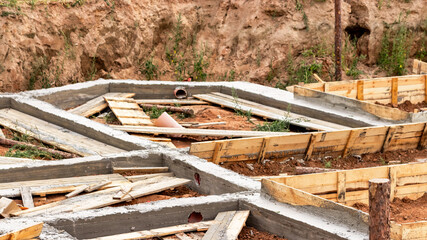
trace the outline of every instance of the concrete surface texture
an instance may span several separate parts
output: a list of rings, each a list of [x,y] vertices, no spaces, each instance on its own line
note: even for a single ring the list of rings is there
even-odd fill
[[[366,223],[347,213],[328,209],[287,205],[260,194],[261,183],[186,153],[185,150],[171,149],[159,144],[138,138],[85,118],[63,111],[107,92],[136,92],[136,98],[172,98],[175,86],[185,86],[190,94],[204,93],[215,91],[229,94],[234,88],[241,98],[284,109],[290,105],[292,111],[316,117],[328,115],[338,123],[350,126],[367,126],[384,124],[384,121],[356,112],[347,112],[327,106],[295,99],[291,93],[254,84],[239,82],[196,83],[122,80],[100,80],[55,88],[24,92],[19,94],[0,96],[0,108],[12,108],[91,138],[125,150],[121,153],[106,155],[96,155],[78,158],[53,161],[0,165],[0,183],[113,173],[113,167],[123,167],[166,166],[178,177],[193,180],[187,186],[205,196],[166,200],[112,208],[110,207],[79,212],[18,218],[0,219],[0,234],[10,231],[34,222],[46,222],[40,239],[81,239],[187,223],[189,214],[200,211],[204,220],[213,220],[218,212],[232,210],[251,210],[247,225],[290,239],[368,239],[368,228]],[[16,190],[0,191],[2,196],[15,196]],[[200,182],[195,181],[195,174],[200,175]]]

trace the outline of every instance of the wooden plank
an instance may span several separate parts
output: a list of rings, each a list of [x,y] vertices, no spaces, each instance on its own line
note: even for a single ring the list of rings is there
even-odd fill
[[[10,217],[11,214],[17,212],[21,210],[16,203],[16,202],[8,198],[3,197],[1,198],[0,199],[0,216],[4,217],[2,218],[6,218]]]
[[[245,225],[245,223],[250,213],[249,209],[244,211],[237,211],[234,216],[232,220],[228,226],[225,233],[226,239],[238,239],[238,237],[242,229]]]
[[[4,138],[2,139],[6,138],[1,128],[0,129],[0,138]]]
[[[216,240],[223,239],[232,240],[237,239],[239,234],[245,223],[249,215],[249,209],[244,211],[231,211],[218,213],[215,219],[215,223],[210,227],[202,239],[203,240]]]
[[[189,236],[184,233],[179,233],[174,235],[180,240],[193,240],[195,239]]]
[[[21,186],[23,187],[20,187],[21,198],[23,202],[23,206],[27,208],[33,208],[34,206],[34,204],[32,196],[30,187],[26,186]]]
[[[357,97],[355,97],[359,100],[364,100],[364,81],[357,81]]]
[[[242,99],[236,99],[231,96],[221,93],[215,92],[210,94],[202,94],[194,95],[196,98],[233,109],[238,108],[244,111],[250,111],[251,114],[274,120],[284,120],[289,122],[294,125],[311,129],[325,131],[329,130],[344,129],[348,128],[348,127],[333,123],[324,121],[298,114],[267,106],[261,104],[246,100]]]
[[[102,155],[123,152],[123,150],[87,137],[72,131],[29,115],[12,109],[0,109],[0,125],[30,136],[43,142],[63,150],[83,156],[98,155]]]
[[[23,158],[7,157],[0,156],[0,165],[10,165],[24,163],[31,163],[44,162],[44,160],[36,160],[27,158]]]
[[[135,126],[129,126],[109,125],[114,129],[128,132],[148,134],[156,134],[176,135],[199,136],[205,136],[228,137],[251,137],[266,136],[287,135],[291,135],[295,133],[281,132],[276,132],[254,131],[225,130],[203,129],[168,128],[164,127],[157,127]]]
[[[91,239],[93,240],[118,240],[143,239],[159,237],[180,233],[196,231],[205,231],[216,222],[214,221],[201,221],[203,222],[191,223],[180,225],[167,227],[148,230],[132,232],[96,238]]]
[[[138,104],[145,104],[164,105],[208,105],[208,103],[204,101],[197,100],[179,99],[135,99],[135,102]]]
[[[314,79],[320,83],[325,83],[317,74],[313,74]]]
[[[70,193],[65,195],[66,198],[70,198],[75,196],[85,191],[89,186],[87,185],[82,185],[80,186]]]
[[[113,167],[113,173],[123,173],[127,172],[142,173],[150,174],[153,173],[163,173],[169,171],[169,168],[167,167],[129,167],[123,168]]]
[[[86,176],[78,177],[62,178],[41,180],[0,183],[0,196],[15,197],[20,196],[20,187],[26,186],[32,188],[32,195],[37,195],[56,194],[70,192],[74,190],[78,186],[86,184],[87,185],[93,184],[105,180],[112,181],[113,183],[109,185],[113,185],[121,184],[125,182],[129,182],[128,180],[119,174],[108,174],[102,175]],[[63,189],[63,187],[66,187],[69,189]],[[71,187],[71,189],[67,187]]]
[[[124,186],[120,186],[120,188],[118,192],[113,196],[113,199],[118,199],[120,200],[127,196],[131,191],[133,187],[132,185],[122,185]]]
[[[427,235],[427,221],[418,221],[420,222],[409,223],[405,223],[401,224],[401,239],[408,240],[416,240],[414,239],[420,240],[424,239]]]
[[[427,103],[427,75],[425,75],[424,78],[424,84],[425,90],[424,88],[425,92],[425,96],[424,101],[426,101]]]
[[[167,177],[173,177],[175,173],[169,172],[165,173],[163,173],[147,174],[142,175],[126,176],[126,177],[129,181],[134,182],[148,179],[150,178],[162,176]]]
[[[389,172],[390,186],[390,201],[394,201],[393,200],[395,196],[397,184],[397,176],[398,168],[395,166],[393,166],[389,168]]]
[[[84,191],[86,192],[90,192],[101,189],[103,187],[107,185],[112,183],[112,181],[108,180],[103,180],[103,181],[89,185]]]
[[[20,240],[37,238],[41,233],[43,228],[43,223],[37,223],[31,225],[0,236],[0,240]]]
[[[391,87],[391,102],[393,106],[397,106],[398,102],[398,87],[399,81],[398,83],[398,78],[392,78]]]
[[[107,93],[103,95],[102,95],[91,100],[75,108],[68,110],[68,112],[86,117],[88,117],[103,110],[104,109],[108,106],[104,99],[104,97],[113,97],[128,98],[132,97],[136,94],[134,93]]]
[[[154,125],[151,121],[149,117],[145,113],[141,107],[136,103],[134,99],[126,98],[116,98],[104,97],[105,100],[112,111],[120,122],[124,125],[141,125],[152,126]]]

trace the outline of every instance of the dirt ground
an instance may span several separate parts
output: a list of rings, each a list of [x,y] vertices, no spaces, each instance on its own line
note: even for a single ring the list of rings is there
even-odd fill
[[[222,166],[241,174],[249,176],[278,175],[281,173],[287,173],[293,175],[295,174],[295,167],[312,167],[336,169],[350,169],[370,167],[405,163],[417,161],[419,159],[427,158],[427,149],[421,150],[411,149],[413,150],[387,152],[383,153],[374,153],[349,156],[345,158],[320,157],[312,158],[307,161],[300,159],[290,158],[288,159],[264,160],[261,164],[253,161],[235,162],[228,162],[223,164]]]
[[[239,240],[286,240],[285,238],[281,238],[275,235],[265,232],[255,229],[257,228],[249,227],[245,226],[240,233],[238,237]]]
[[[375,104],[386,106],[394,108],[397,108],[403,111],[409,112],[413,112],[417,111],[418,112],[425,108],[427,108],[427,103],[424,101],[415,104],[407,100],[402,103],[397,105],[398,106],[393,106],[391,103],[387,104],[382,104],[378,102],[375,102]]]
[[[406,197],[402,199],[395,198],[391,204],[391,221],[394,221],[398,223],[405,223],[421,221],[427,221],[427,192],[423,196],[415,200],[412,200]],[[369,206],[361,203],[357,203],[352,206],[353,207],[360,210],[365,212],[369,212]]]

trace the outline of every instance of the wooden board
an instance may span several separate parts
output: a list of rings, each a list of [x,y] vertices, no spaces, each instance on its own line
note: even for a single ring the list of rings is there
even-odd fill
[[[197,98],[209,102],[223,106],[234,109],[238,109],[242,111],[249,111],[255,115],[274,120],[283,120],[288,121],[292,124],[297,126],[304,127],[309,129],[325,131],[328,130],[344,129],[348,128],[348,127],[333,123],[324,121],[293,113],[289,111],[284,111],[280,109],[270,107],[260,104],[246,100],[238,98],[234,98],[231,96],[220,93],[215,92],[210,94],[203,94],[193,95]]]
[[[201,240],[218,240],[222,239],[233,240],[237,239],[240,232],[245,225],[245,223],[249,215],[250,211],[248,209],[243,211],[232,211],[222,212],[217,215],[215,219],[215,223],[211,226]]]
[[[167,227],[148,230],[132,232],[95,238],[91,240],[120,240],[143,239],[159,237],[180,233],[196,231],[205,231],[216,222],[214,221],[201,221],[203,222],[191,223],[180,225]]]
[[[427,74],[427,63],[420,60],[414,59],[413,64],[413,68],[412,72],[415,74]]]
[[[175,128],[157,127],[135,126],[130,126],[110,125],[113,129],[134,133],[152,134],[157,135],[161,134],[170,135],[177,135],[200,136],[208,136],[227,137],[231,138],[236,137],[251,137],[264,136],[291,135],[295,133],[281,132],[275,132],[253,131],[226,130],[202,129],[197,129]]]
[[[410,76],[389,77],[385,78],[365,79],[350,81],[328,82],[323,84],[328,86],[327,87],[323,87],[317,83],[309,84],[305,84],[302,88],[314,90],[340,96],[366,101],[370,103],[374,103],[378,102],[382,104],[395,103],[400,104],[407,100],[411,101],[413,103],[417,103],[425,100],[425,91],[426,87],[424,80],[423,75],[408,75]],[[295,93],[295,89],[302,86],[292,86],[289,90]],[[393,80],[394,78],[398,80]]]
[[[262,155],[267,158],[280,158],[299,157],[304,158],[309,153],[315,156],[321,154],[327,154],[341,156],[351,154],[373,153],[381,151],[386,143],[388,150],[405,149],[416,149],[422,137],[425,125],[424,123],[418,123],[414,124],[392,125],[397,130],[390,138],[385,141],[388,132],[389,126],[358,128],[351,130],[344,130],[318,133],[314,139],[311,133],[296,134],[287,136],[258,137],[241,139],[221,140],[192,143],[190,149],[190,154],[203,158],[209,161],[220,163],[220,162],[256,160]]]
[[[30,187],[33,195],[42,195],[66,193],[73,191],[77,187],[84,184],[88,185],[92,184],[97,183],[104,180],[112,181],[113,182],[107,186],[112,187],[119,185],[123,183],[130,183],[127,179],[119,174],[107,174],[105,175],[98,175],[77,177],[63,178],[41,180],[0,183],[0,196],[15,197],[20,196],[20,187]]]
[[[13,109],[8,108],[6,109],[0,109],[0,125],[30,136],[41,141],[42,142],[56,147],[62,150],[77,154],[82,156],[101,155],[123,152],[124,150],[115,147],[98,141],[61,127]]]
[[[192,100],[182,99],[184,100],[176,99],[135,99],[135,102],[139,104],[144,104],[163,105],[205,105],[210,104],[204,101],[196,100]]]
[[[113,167],[113,173],[122,173],[129,172],[150,174],[157,173],[164,173],[168,171],[170,169],[167,167],[131,167],[123,168]]]
[[[104,207],[126,201],[130,201],[133,199],[163,191],[168,189],[187,184],[191,180],[171,177],[157,177],[127,184],[132,187],[128,195],[120,199],[112,199],[120,190],[122,186],[128,186],[124,185],[90,193],[83,195],[75,196],[75,197],[29,209],[13,214],[19,216],[33,216],[41,214],[55,214],[63,212],[75,212]]]
[[[34,204],[31,192],[31,188],[27,186],[21,186],[20,189],[21,196],[23,204],[24,207],[29,208],[33,208],[34,206]]]
[[[20,240],[37,238],[41,233],[43,228],[43,223],[38,223],[26,227],[19,230],[14,231],[10,233],[5,234],[0,236],[0,240]]]
[[[108,107],[108,106],[104,99],[106,97],[111,97],[128,98],[132,97],[136,94],[134,93],[107,93],[105,94],[97,97],[75,108],[68,110],[68,112],[86,117],[92,116],[94,114],[99,112]]]
[[[103,97],[112,111],[120,122],[124,125],[139,125],[152,126],[154,125],[151,121],[149,116],[147,116],[141,107],[136,103],[134,99],[126,98],[119,98]]]
[[[43,162],[45,160],[37,160],[25,158],[6,157],[1,156],[0,157],[0,165],[10,165],[14,164],[29,163]]]

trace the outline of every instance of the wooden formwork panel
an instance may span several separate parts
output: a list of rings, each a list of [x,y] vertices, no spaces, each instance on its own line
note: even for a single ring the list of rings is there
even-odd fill
[[[309,89],[323,92],[345,97],[361,100],[364,100],[373,103],[378,102],[384,104],[392,103],[393,95],[395,95],[398,104],[408,100],[414,103],[420,102],[426,100],[426,89],[427,75],[410,75],[408,76],[393,77],[383,78],[367,79],[348,81],[330,82],[306,84],[302,87]],[[295,86],[291,86],[287,90],[294,92]],[[397,83],[395,87],[393,87],[393,79],[397,79]]]
[[[192,143],[189,153],[216,163],[233,161],[256,160],[267,158],[277,158],[294,157],[309,158],[313,155],[328,154],[332,156],[346,156],[350,154],[358,154],[405,149],[425,148],[427,135],[426,123],[414,123],[388,126],[360,128],[345,130],[326,132],[307,133],[282,136],[275,136],[224,140]]]
[[[278,201],[294,205],[308,205],[326,208],[340,209],[347,212],[351,212],[366,222],[368,221],[367,214],[350,207],[355,203],[369,203],[369,180],[377,178],[386,178],[390,180],[391,186],[391,192],[390,196],[392,201],[396,197],[400,198],[407,197],[415,199],[427,192],[427,163],[395,165],[379,167],[340,171],[306,175],[286,176],[280,178],[262,179],[262,191],[270,195]],[[392,222],[392,239],[423,239],[427,234],[427,221],[419,221],[419,222],[399,224]]]

